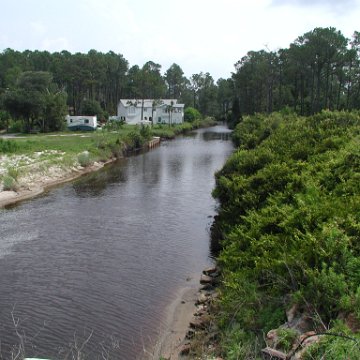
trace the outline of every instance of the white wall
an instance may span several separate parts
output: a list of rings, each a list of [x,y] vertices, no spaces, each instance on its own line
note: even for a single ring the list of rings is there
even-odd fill
[[[141,120],[141,102],[136,107],[132,106],[124,106],[121,100],[118,105],[118,117],[125,119],[126,123],[131,124],[139,124]],[[143,115],[143,119],[148,121],[151,117],[154,124],[164,123],[169,124],[169,113],[165,111],[167,105],[157,106],[153,113],[152,107],[144,107]],[[183,123],[183,107],[175,107],[171,115],[171,124],[178,124]],[[159,118],[161,118],[160,123]]]

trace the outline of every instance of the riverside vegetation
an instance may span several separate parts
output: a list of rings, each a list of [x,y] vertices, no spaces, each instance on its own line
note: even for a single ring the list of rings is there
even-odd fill
[[[208,126],[216,122],[211,118],[207,118],[200,120],[196,120],[190,123],[186,122],[180,125],[169,126],[165,125],[157,125],[152,127],[142,126],[120,125],[116,123],[110,123],[101,130],[93,132],[80,133],[68,132],[54,133],[46,135],[43,134],[20,136],[9,139],[0,139],[0,156],[1,160],[0,175],[0,189],[7,190],[17,190],[22,187],[22,180],[29,177],[34,173],[40,173],[43,177],[50,176],[54,170],[61,174],[67,171],[76,170],[87,167],[95,163],[103,163],[115,158],[119,158],[134,150],[145,148],[152,137],[156,136],[166,139],[170,139],[181,133],[204,126]]]
[[[213,227],[213,235],[219,240],[221,249],[217,260],[222,269],[223,279],[215,316],[220,332],[217,354],[229,360],[238,359],[261,359],[261,350],[268,344],[285,354],[287,359],[360,359],[360,129],[360,112],[336,112],[325,111],[309,117],[301,117],[287,111],[268,115],[257,115],[246,117],[234,130],[233,139],[238,148],[216,175],[216,187],[213,193],[220,203],[218,216]],[[316,341],[303,350],[301,341],[303,332],[311,330]],[[276,334],[276,345],[265,336],[273,328],[272,334]],[[303,328],[292,326],[296,320],[302,324]]]

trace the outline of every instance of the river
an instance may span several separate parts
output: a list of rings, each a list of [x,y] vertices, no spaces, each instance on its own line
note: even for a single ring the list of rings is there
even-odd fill
[[[210,195],[214,185],[214,172],[220,168],[233,150],[228,131],[225,127],[217,126],[164,142],[157,149],[124,159],[95,173],[53,189],[44,195],[0,211],[0,352],[5,360],[11,358],[11,351],[15,352],[22,343],[26,356],[56,359],[72,359],[80,350],[85,359],[139,359],[155,342],[165,318],[165,309],[174,300],[179,289],[190,285],[197,286],[201,270],[212,262],[209,247],[209,228],[216,211],[216,204]]]

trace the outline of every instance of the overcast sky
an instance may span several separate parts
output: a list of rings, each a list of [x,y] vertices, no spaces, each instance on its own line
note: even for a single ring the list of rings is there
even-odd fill
[[[221,77],[228,78],[234,70],[234,64],[249,51],[265,49],[274,50],[286,47],[299,36],[317,27],[334,27],[350,38],[355,30],[360,32],[360,0],[160,0],[0,0],[0,51],[9,48],[22,51],[27,49],[36,50],[83,52],[87,53],[91,48],[105,53],[110,50],[123,55],[131,65],[141,65],[150,60],[162,65],[162,72],[166,71],[173,62],[179,64],[187,77],[200,72],[209,72],[216,80]]]

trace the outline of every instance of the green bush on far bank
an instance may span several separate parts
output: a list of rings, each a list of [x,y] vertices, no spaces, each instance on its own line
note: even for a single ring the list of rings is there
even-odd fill
[[[195,121],[200,121],[202,116],[201,117],[201,113],[196,109],[192,107],[187,107],[184,111],[184,120],[185,122],[189,122],[191,123]]]
[[[186,132],[205,124],[215,124],[208,119],[201,122],[187,123],[172,125],[136,126],[123,124],[92,132],[74,132],[68,131],[49,134],[29,134],[9,139],[4,139],[0,138],[0,154],[18,155],[22,154],[33,157],[34,153],[40,153],[53,163],[60,166],[69,167],[79,163],[83,166],[88,166],[91,162],[100,161],[104,162],[112,158],[117,158],[122,157],[124,153],[134,150],[143,148],[146,144],[153,136],[157,136],[168,139],[174,137],[178,134]],[[84,153],[89,154],[90,163],[85,158]]]

